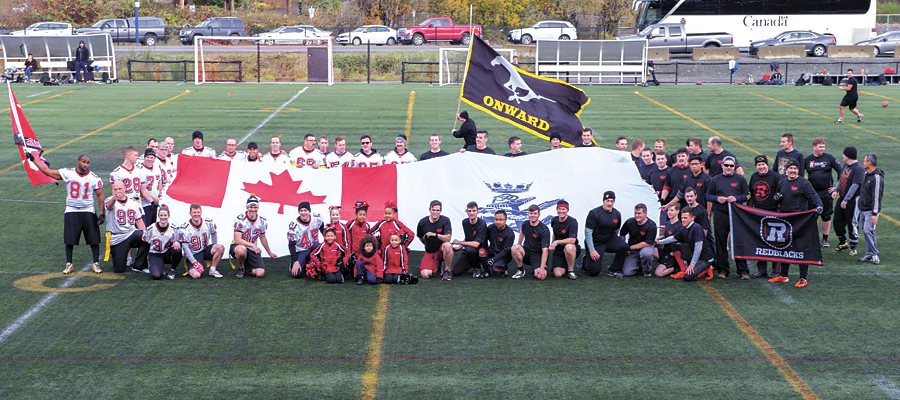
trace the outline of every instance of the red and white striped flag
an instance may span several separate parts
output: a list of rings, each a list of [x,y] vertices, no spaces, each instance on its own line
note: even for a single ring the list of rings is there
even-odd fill
[[[11,85],[7,82],[14,140],[18,148],[21,159],[32,186],[41,185],[51,183],[57,183],[57,181],[41,172],[34,163],[40,162],[46,163],[41,154],[43,150],[34,132],[13,92]],[[34,162],[28,161],[26,157],[26,153],[32,154],[34,158]]]
[[[430,200],[441,200],[444,214],[451,220],[455,238],[463,239],[462,222],[468,201],[478,202],[481,217],[489,224],[493,222],[494,212],[502,209],[508,213],[508,224],[516,231],[526,221],[529,204],[537,204],[541,209],[542,221],[546,223],[556,214],[556,202],[563,198],[570,203],[570,214],[583,224],[588,211],[600,205],[603,191],[612,190],[617,194],[616,208],[625,216],[631,216],[634,204],[645,203],[650,209],[658,202],[651,187],[642,181],[629,153],[596,148],[577,148],[540,153],[514,158],[472,153],[459,153],[422,162],[371,168],[299,169],[286,164],[233,162],[196,157],[180,157],[176,177],[162,199],[172,210],[171,220],[176,224],[189,220],[189,206],[193,203],[203,206],[203,217],[213,219],[220,228],[219,240],[224,244],[230,243],[232,236],[230,226],[236,216],[245,210],[246,200],[252,192],[260,198],[259,213],[268,220],[268,242],[276,254],[287,254],[287,225],[298,216],[297,204],[309,201],[312,213],[318,213],[325,223],[329,222],[328,206],[341,205],[341,221],[354,219],[354,203],[365,200],[369,205],[368,218],[371,223],[383,218],[384,204],[390,200],[399,207],[398,218],[414,231],[420,219],[428,215]],[[416,239],[410,249],[423,250],[422,244]]]

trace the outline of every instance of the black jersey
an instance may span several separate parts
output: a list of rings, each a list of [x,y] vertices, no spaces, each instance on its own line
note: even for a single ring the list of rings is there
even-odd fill
[[[498,254],[504,250],[510,250],[515,243],[515,232],[506,225],[501,231],[496,225],[493,224],[487,227],[487,238],[488,246],[494,254]]]
[[[429,159],[441,157],[449,155],[446,151],[442,150],[436,153],[429,150],[422,154],[419,158],[420,161],[428,160]]]
[[[462,227],[465,236],[463,241],[471,241],[478,242],[479,244],[478,248],[483,248],[486,246],[487,230],[487,226],[483,219],[477,218],[476,222],[473,225],[467,218],[462,221]]]
[[[847,91],[844,97],[851,100],[858,99],[858,88],[859,84],[855,77],[851,77],[847,79],[847,85],[852,85],[851,89]]]
[[[478,149],[476,145],[471,145],[466,148],[467,153],[468,152],[479,153],[495,155],[496,154],[491,148],[487,147],[483,149]]]
[[[779,185],[778,192],[782,194],[781,203],[781,212],[791,212],[806,211],[823,206],[821,199],[817,194],[807,179],[799,177],[792,181],[786,178],[781,181]]]
[[[817,157],[811,154],[805,158],[803,163],[808,179],[816,191],[824,191],[834,186],[833,170],[840,176],[842,168],[834,156],[828,153],[824,153]]]
[[[688,166],[682,168],[677,165],[669,169],[669,173],[667,177],[667,181],[665,187],[669,192],[671,194],[677,194],[679,190],[682,190],[684,183],[692,174],[692,172]]]
[[[686,205],[684,198],[684,193],[688,187],[694,188],[697,196],[697,201],[701,206],[705,208],[707,203],[706,196],[705,196],[708,190],[710,182],[712,178],[708,173],[700,171],[702,172],[698,175],[694,175],[692,174],[684,180],[682,187],[678,189],[677,195],[681,200],[682,206]]]
[[[749,185],[750,187],[750,193],[748,205],[762,210],[775,211],[778,207],[778,203],[774,200],[774,196],[777,191],[779,182],[782,178],[782,176],[770,170],[766,175],[761,175],[756,171],[751,177]]]
[[[673,169],[669,168],[661,170],[657,168],[651,171],[649,175],[650,179],[650,183],[657,195],[657,197],[660,197],[665,187],[669,172]],[[671,190],[666,199],[662,199],[661,204],[667,203],[675,196],[675,192]]]
[[[627,245],[632,246],[644,242],[654,246],[657,232],[657,227],[655,223],[648,218],[643,225],[638,224],[637,220],[633,217],[627,220],[620,229],[619,235],[623,237],[627,236]]]
[[[696,242],[703,242],[702,251],[699,260],[709,260],[715,257],[710,246],[706,245],[704,232],[702,227],[695,222],[689,226],[678,231],[675,235],[675,240],[690,245],[691,249]]]
[[[574,244],[578,246],[577,232],[578,234],[578,223],[576,219],[568,215],[564,222],[560,222],[558,216],[551,218],[551,225],[554,240],[562,240],[570,238],[575,238]]]
[[[442,215],[436,222],[431,222],[428,216],[422,218],[417,225],[417,235],[424,243],[426,252],[433,253],[439,250],[443,243],[437,236],[426,238],[424,237],[426,233],[431,232],[441,235],[452,234],[452,224],[448,217]]]
[[[602,206],[598,206],[590,211],[586,219],[585,225],[587,229],[593,229],[592,238],[594,243],[603,243],[607,242],[617,235],[622,223],[621,213],[613,207],[611,211],[606,211]]]
[[[708,157],[705,163],[707,171],[711,177],[717,176],[723,173],[722,165],[725,158],[730,156],[735,158],[735,170],[741,166],[734,154],[727,150],[723,150],[721,153],[717,154],[713,153],[709,153]]]
[[[521,152],[514,154],[510,152],[505,153],[503,156],[506,157],[513,157],[511,158],[517,157],[524,156],[528,154],[524,151],[521,151]]]
[[[548,248],[550,243],[550,229],[539,220],[537,226],[532,226],[530,222],[526,221],[521,229],[521,233],[524,237],[523,247],[527,251],[533,253],[541,253],[543,249]]]
[[[773,166],[779,174],[786,175],[787,164],[789,160],[794,160],[800,171],[802,174],[803,157],[802,153],[794,148],[790,153],[786,152],[783,149],[778,151]]]
[[[699,204],[695,207],[686,206],[685,209],[692,208],[694,209],[695,217],[694,223],[699,224],[704,230],[711,231],[711,225],[710,220],[705,206],[700,206]]]
[[[720,196],[726,197],[733,196],[737,199],[736,203],[741,204],[746,202],[749,192],[749,188],[746,179],[735,173],[728,176],[721,174],[714,177],[710,183],[710,187],[707,192],[707,201],[713,202],[713,210],[725,212],[728,212],[728,203],[719,203],[716,198]]]
[[[838,192],[841,197],[845,197],[847,195],[848,191],[853,184],[862,185],[866,172],[860,162],[856,162],[852,164],[845,164],[840,175]],[[848,200],[854,199],[859,195],[860,191],[858,189]]]

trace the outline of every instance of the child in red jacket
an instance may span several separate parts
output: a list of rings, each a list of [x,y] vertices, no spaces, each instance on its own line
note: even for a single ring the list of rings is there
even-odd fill
[[[383,263],[376,246],[376,239],[370,235],[366,235],[361,239],[359,248],[356,253],[358,259],[356,266],[357,285],[361,285],[366,281],[370,284],[375,284],[383,281]]]
[[[344,260],[345,266],[349,265],[349,257],[353,250],[350,246],[348,229],[340,221],[340,206],[333,206],[329,208],[331,221],[327,226],[323,224],[324,225],[320,228],[324,237],[324,232],[328,229],[334,229],[336,234],[335,242],[345,249],[347,254],[345,256]]]
[[[407,248],[412,242],[416,236],[414,232],[395,217],[398,211],[396,203],[389,201],[385,204],[384,219],[375,224],[371,231],[379,242],[379,249],[384,248],[389,244],[390,236],[395,233],[400,236],[402,247]]]
[[[344,279],[341,271],[344,267],[344,261],[346,254],[346,250],[335,241],[336,237],[336,233],[334,229],[327,229],[325,232],[325,242],[310,254],[312,266],[311,269],[317,270],[319,276],[324,275],[326,282],[331,283],[343,283]]]
[[[399,233],[395,233],[390,236],[390,244],[385,247],[382,251],[384,274],[384,283],[401,283],[400,276],[409,271],[408,255],[405,247],[401,246],[401,239]]]

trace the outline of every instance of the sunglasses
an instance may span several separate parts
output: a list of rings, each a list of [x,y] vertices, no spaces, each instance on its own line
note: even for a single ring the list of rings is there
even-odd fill
[[[724,167],[734,168],[736,166],[733,164],[723,164],[723,168]]]
[[[371,144],[371,142],[369,141],[364,141],[366,142],[361,142],[362,145]]]

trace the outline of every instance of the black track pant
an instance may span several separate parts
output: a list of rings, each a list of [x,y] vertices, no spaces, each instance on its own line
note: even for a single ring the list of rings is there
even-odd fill
[[[857,197],[848,201],[846,208],[841,208],[840,204],[844,201],[844,197],[839,197],[836,202],[834,208],[834,220],[833,224],[834,230],[841,244],[847,242],[849,232],[849,244],[855,247],[858,242],[858,233],[857,224],[854,218],[857,204]]]
[[[126,264],[128,251],[133,248],[138,249],[136,256],[133,260],[133,269],[143,270],[147,268],[147,256],[149,252],[149,245],[142,241],[142,231],[136,230],[125,240],[116,245],[111,246],[110,249],[114,272],[119,273],[125,272],[127,267]]]
[[[802,279],[807,279],[809,267],[809,265],[805,264],[800,264],[799,267],[800,275],[798,276]],[[781,271],[781,276],[788,277],[789,270],[790,264],[780,263]]]
[[[479,267],[481,263],[478,248],[468,246],[464,246],[461,250],[458,251],[454,257],[454,263],[452,267],[452,276],[459,276],[464,274],[474,268]]]
[[[730,230],[729,215],[727,211],[715,210],[714,225],[714,232],[716,251],[716,259],[718,268],[718,272],[723,273],[727,276],[730,272],[729,252],[727,247],[729,234]],[[749,273],[748,265],[746,260],[737,259],[735,262],[738,274]]]
[[[150,270],[150,277],[155,280],[161,279],[165,271],[164,264],[170,264],[173,270],[182,262],[182,251],[170,249],[163,253],[151,253],[148,257],[148,262]]]
[[[600,260],[594,261],[590,255],[590,251],[585,253],[582,263],[582,268],[584,272],[593,277],[598,276],[602,271],[602,262],[604,253],[615,253],[614,259],[612,263],[608,268],[609,272],[622,272],[622,268],[629,249],[629,247],[618,235],[608,241],[603,243],[594,242],[594,248],[600,255]]]

